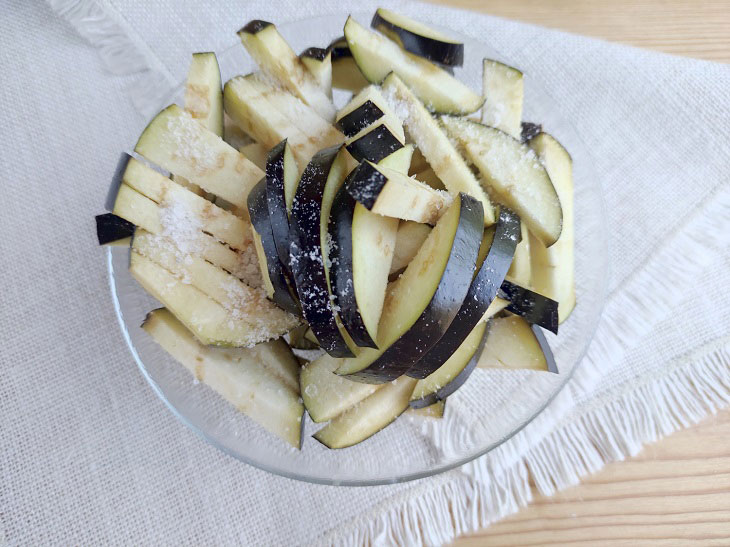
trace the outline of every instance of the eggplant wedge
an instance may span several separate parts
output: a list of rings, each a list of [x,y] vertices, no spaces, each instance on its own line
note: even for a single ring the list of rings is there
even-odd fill
[[[435,223],[451,202],[451,198],[448,194],[434,190],[428,186],[409,177],[401,172],[368,162],[363,162],[349,176],[345,186],[348,193],[368,210],[374,213],[395,218],[425,223]]]
[[[324,48],[311,47],[304,50],[299,57],[307,69],[312,75],[319,86],[331,101],[332,99],[332,57],[331,52]]]
[[[429,167],[430,168],[425,169],[414,174],[415,178],[420,181],[426,184],[432,188],[436,190],[440,190],[445,191],[446,187],[443,183],[438,177],[433,169]]]
[[[441,120],[450,135],[462,144],[468,157],[478,169],[486,183],[492,188],[499,200],[516,212],[532,233],[548,247],[557,241],[561,234],[563,213],[560,200],[548,173],[532,149],[518,140],[499,130],[467,119],[443,116]]]
[[[326,426],[314,434],[314,438],[329,448],[334,449],[349,447],[365,440],[381,430],[391,423],[407,409],[416,381],[406,377],[402,377],[389,384],[384,386],[355,406],[349,409],[329,422]]]
[[[184,283],[191,285],[222,306],[233,318],[244,319],[253,327],[260,327],[264,330],[271,328],[279,335],[283,334],[298,323],[295,319],[268,300],[261,289],[250,287],[229,273],[198,256],[181,253],[172,240],[137,229],[132,241],[131,251],[148,259],[169,272]],[[175,304],[170,304],[172,312],[176,310]]]
[[[222,198],[238,207],[245,207],[246,197],[249,191],[263,175],[260,169],[239,152],[197,121],[188,113],[173,104],[161,111],[146,127],[135,146],[135,151],[147,159],[173,174],[184,177],[204,190]]]
[[[365,399],[382,386],[352,381],[335,373],[342,360],[325,354],[303,366],[300,375],[300,391],[306,409],[312,420],[317,423],[329,421]]]
[[[158,300],[204,344],[233,347],[249,347],[261,342],[279,337],[299,323],[295,317],[276,308],[274,316],[268,317],[259,309],[251,310],[238,317],[190,283],[184,283],[182,279],[153,261],[134,251],[130,253],[130,273],[152,296]]]
[[[347,44],[346,40],[343,36],[330,43],[327,49],[331,52],[332,60],[332,87],[356,93],[368,85],[369,83],[365,78],[357,65]]]
[[[513,315],[509,315],[491,319],[489,337],[478,361],[477,367],[487,369],[529,370],[559,373],[552,352],[542,331],[537,325],[530,325],[524,318]]]
[[[375,340],[385,297],[398,226],[398,220],[373,213],[355,201],[345,189],[341,187],[333,205],[330,220],[330,235],[332,243],[330,254],[331,263],[330,280],[335,301],[339,309],[339,315],[347,331],[358,346],[377,348]]]
[[[291,272],[289,264],[289,217],[294,196],[299,178],[299,172],[291,149],[286,141],[282,141],[269,152],[266,168],[266,191],[268,210],[272,233],[278,256],[287,276],[291,278]]]
[[[403,174],[407,174],[414,151],[415,147],[411,144],[406,144],[406,145],[387,156],[378,162],[378,166],[388,168]]]
[[[331,100],[321,88],[318,82],[315,78],[281,35],[275,25],[265,21],[253,20],[238,31],[238,35],[247,51],[263,71],[271,76],[290,92],[312,108],[326,121],[330,122],[334,120],[336,110]]]
[[[515,250],[513,262],[506,276],[516,284],[524,286],[531,286],[531,238],[529,232],[525,224],[521,223],[520,229],[521,235],[521,239]]]
[[[353,137],[346,141],[346,148],[356,161],[360,162],[365,161],[379,162],[386,157],[404,147],[404,142],[396,135],[396,131],[391,128],[392,122],[385,118],[382,118],[374,124],[365,128]],[[397,127],[401,127],[399,123]]]
[[[268,158],[269,148],[257,142],[252,142],[240,148],[240,152],[245,156],[253,163],[263,171],[266,169],[266,163]]]
[[[272,229],[268,206],[267,185],[266,179],[262,179],[249,194],[248,207],[255,233],[254,235],[256,247],[267,296],[283,309],[293,314],[301,315],[300,308],[295,299],[286,273],[286,269],[280,260]]]
[[[523,76],[522,72],[515,68],[491,59],[483,59],[483,92],[485,99],[481,114],[482,123],[500,130],[519,140],[522,132],[521,122],[523,106],[524,92]]]
[[[210,52],[193,53],[185,86],[184,105],[185,110],[208,129],[222,138],[224,134],[224,116],[222,96],[222,85],[220,71],[217,59],[214,53]],[[199,195],[205,195],[204,191],[198,186],[183,177],[173,176],[173,180]]]
[[[558,303],[552,299],[528,289],[515,284],[505,279],[498,291],[500,297],[510,302],[506,310],[524,318],[531,324],[535,324],[552,332],[557,334],[559,322],[558,315]]]
[[[433,373],[455,353],[460,346],[481,321],[495,298],[513,259],[515,248],[520,236],[520,227],[519,218],[507,209],[502,209],[496,226],[487,230],[482,240],[478,265],[475,277],[470,280],[468,291],[455,317],[443,335],[433,346],[406,374],[422,380]]]
[[[336,373],[357,381],[375,383],[389,382],[407,372],[444,334],[456,315],[466,296],[475,267],[483,229],[483,215],[479,201],[461,193],[438,222],[403,274],[389,287],[379,325],[377,343],[380,349],[363,348],[357,357],[344,360]]]
[[[410,406],[416,409],[428,407],[444,399],[459,389],[466,381],[476,367],[488,334],[488,323],[479,323],[463,341],[452,355],[437,369],[426,377],[418,381],[411,397]]]
[[[318,148],[324,148],[344,142],[345,136],[328,121],[324,119],[313,109],[298,98],[285,90],[280,88],[263,74],[259,73],[252,73],[244,77],[256,91],[260,93],[272,106],[289,120],[290,124],[315,143]]]
[[[290,265],[304,315],[321,346],[327,353],[335,357],[348,357],[353,355],[338,324],[337,310],[333,304],[329,282],[329,265],[328,222],[333,201],[346,176],[347,160],[343,147],[339,146],[322,150],[315,155],[302,173],[292,206],[290,225]]]
[[[383,34],[407,51],[436,63],[447,66],[463,66],[464,44],[418,21],[383,8],[378,8],[371,22],[371,27]]]
[[[199,343],[169,311],[163,308],[150,312],[141,327],[168,353],[192,373],[197,380],[207,385],[239,410],[263,427],[296,448],[300,448],[303,417],[303,406],[296,391],[261,365],[260,356],[270,350],[276,351],[278,341],[262,344],[250,349],[225,349],[208,347]]]
[[[305,335],[309,328],[309,325],[303,324],[288,333],[289,339],[289,345],[291,348],[303,350],[314,350],[319,348],[319,345],[305,337]]]
[[[546,133],[541,133],[529,141],[529,146],[534,150],[545,167],[553,182],[563,209],[563,229],[557,242],[548,248],[537,242],[531,248],[534,265],[534,273],[531,282],[535,289],[558,302],[559,321],[562,323],[570,314],[575,306],[574,257],[574,200],[573,193],[572,160],[565,148],[553,137]]]
[[[349,138],[353,137],[367,127],[374,124],[385,117],[390,121],[389,127],[401,142],[405,142],[405,137],[400,121],[383,96],[378,86],[369,85],[354,96],[337,114],[336,126]]]
[[[381,83],[390,72],[396,73],[413,91],[416,95],[432,112],[462,115],[474,112],[482,106],[483,98],[447,72],[433,63],[416,55],[406,52],[387,38],[370,31],[358,23],[350,15],[343,30],[352,55],[365,78],[372,83]]]
[[[431,231],[431,226],[413,221],[401,221],[397,231],[393,258],[391,264],[390,275],[398,272],[405,268],[413,259]]]
[[[126,185],[153,201],[159,205],[159,221],[164,231],[170,234],[172,238],[185,245],[181,240],[191,238],[191,232],[205,231],[235,249],[244,250],[251,246],[251,227],[249,222],[219,207],[128,155],[124,153],[120,159],[118,172],[112,183],[111,190]],[[110,193],[115,202],[114,208],[117,209],[117,196]]]
[[[485,225],[492,225],[496,220],[495,211],[488,197],[466,163],[437,122],[420,101],[396,74],[389,74],[382,84],[384,95],[396,112],[419,150],[452,195],[463,192],[481,201],[484,212]]]
[[[410,416],[418,416],[428,418],[440,419],[444,417],[446,405],[446,399],[438,400],[438,401],[431,405],[416,409],[417,408],[410,407],[407,412]]]
[[[128,244],[132,235],[134,234],[135,226],[123,218],[110,213],[95,216],[97,235],[99,245],[121,245]]]

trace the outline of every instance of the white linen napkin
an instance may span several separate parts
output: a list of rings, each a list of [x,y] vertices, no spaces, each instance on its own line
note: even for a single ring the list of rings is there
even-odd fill
[[[730,296],[724,288],[730,281],[730,149],[726,143],[730,118],[730,70],[729,66],[666,56],[462,11],[418,4],[381,3],[488,42],[553,96],[591,150],[603,186],[610,224],[610,293],[603,319],[586,361],[550,409],[514,439],[463,469],[403,485],[366,488],[339,488],[304,484],[266,474],[223,455],[179,424],[147,386],[123,343],[110,302],[103,252],[95,246],[92,218],[100,209],[117,155],[137,138],[152,93],[183,80],[191,51],[220,50],[236,42],[235,31],[251,17],[283,22],[319,14],[376,8],[354,1],[221,2],[205,7],[192,0],[136,3],[130,0],[52,0],[56,13],[44,4],[11,0],[4,12],[6,24],[0,39],[0,99],[5,117],[0,135],[2,200],[0,219],[0,365],[0,543],[21,544],[155,543],[166,544],[439,544],[505,516],[530,500],[529,476],[544,494],[575,483],[584,474],[636,451],[644,444],[730,404]]]

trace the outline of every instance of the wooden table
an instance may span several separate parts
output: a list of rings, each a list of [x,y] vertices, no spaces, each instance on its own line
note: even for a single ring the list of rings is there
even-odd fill
[[[581,485],[548,498],[537,496],[532,504],[517,514],[480,532],[457,540],[455,546],[569,545],[573,546],[618,545],[634,546],[647,545],[730,545],[730,411],[726,411],[690,429],[680,432],[646,448],[637,458],[609,465],[596,475],[586,478]],[[669,53],[730,63],[730,0],[442,0],[441,3]]]

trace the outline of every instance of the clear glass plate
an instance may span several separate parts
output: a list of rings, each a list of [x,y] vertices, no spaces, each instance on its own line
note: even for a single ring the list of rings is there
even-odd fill
[[[577,306],[568,321],[561,326],[559,337],[546,332],[561,374],[476,370],[467,383],[448,399],[445,419],[437,420],[404,414],[393,424],[361,444],[342,450],[329,450],[311,437],[317,426],[307,420],[302,451],[294,450],[234,409],[208,387],[194,381],[191,375],[157,346],[139,326],[148,311],[160,306],[128,275],[128,250],[110,247],[108,258],[111,291],[122,331],[137,364],[156,393],[183,422],[209,442],[234,457],[266,471],[301,480],[335,485],[369,485],[395,483],[433,475],[464,464],[502,444],[537,416],[565,385],[582,359],[594,333],[603,306],[607,274],[607,252],[605,220],[600,184],[592,170],[591,156],[571,124],[560,116],[559,106],[540,89],[539,82],[527,75],[523,119],[539,123],[566,146],[574,161],[576,228],[576,282]],[[346,14],[302,20],[279,27],[297,52],[314,45],[322,47],[341,34]],[[481,59],[488,57],[510,62],[489,46],[462,36],[465,46],[465,64],[455,74],[474,89],[481,89]],[[218,56],[224,80],[255,69],[242,45],[236,43]],[[174,101],[182,103],[182,84],[161,108]],[[363,23],[368,23],[371,14],[355,15]],[[347,97],[337,92],[336,101],[342,105]],[[460,33],[444,29],[457,38]]]

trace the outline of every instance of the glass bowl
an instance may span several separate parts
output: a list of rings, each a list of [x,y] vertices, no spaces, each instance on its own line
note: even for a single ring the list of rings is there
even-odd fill
[[[188,371],[168,356],[140,327],[146,313],[160,305],[141,288],[128,273],[128,250],[109,247],[108,262],[111,292],[121,328],[135,361],[155,392],[184,423],[210,443],[234,457],[263,470],[291,478],[318,483],[341,485],[370,485],[394,483],[433,475],[469,462],[505,442],[538,415],[570,379],[591,341],[603,306],[607,273],[607,250],[604,210],[600,185],[593,172],[591,156],[571,124],[560,116],[560,109],[528,74],[525,89],[524,120],[538,122],[565,145],[574,159],[576,236],[575,240],[577,307],[560,329],[560,337],[546,332],[561,374],[476,370],[463,387],[448,398],[445,417],[441,420],[405,414],[387,428],[354,447],[330,451],[310,436],[318,427],[307,419],[302,450],[294,450],[239,412],[203,384],[196,383]],[[322,47],[341,34],[346,14],[302,20],[280,26],[280,30],[297,52],[314,45]],[[464,68],[456,69],[456,75],[474,89],[481,89],[481,60],[485,57],[507,60],[487,45],[462,36],[465,46]],[[238,42],[218,55],[223,79],[255,69],[242,45]],[[182,83],[160,108],[172,102],[182,102]],[[368,23],[372,14],[354,14],[361,23]],[[341,106],[348,96],[337,91],[335,99]],[[442,29],[459,38],[460,33]]]

